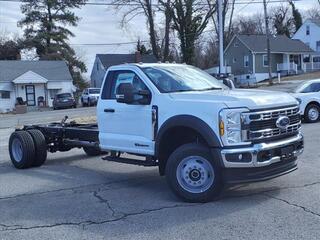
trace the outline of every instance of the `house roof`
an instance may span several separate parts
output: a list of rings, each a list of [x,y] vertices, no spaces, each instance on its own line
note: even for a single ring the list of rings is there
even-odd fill
[[[7,60],[9,61],[0,61],[0,81],[12,81],[22,75],[30,71],[31,71],[50,81],[55,81],[68,80],[72,81],[72,77],[66,64],[64,61],[13,61]]]
[[[135,54],[96,54],[97,58],[99,58],[105,69],[109,68],[110,66],[117,65],[125,63],[134,63],[136,62],[136,58]],[[154,55],[141,55],[141,62],[146,63],[154,63],[158,61]]]
[[[291,39],[284,35],[279,35],[277,36],[272,36],[270,40],[271,52],[276,53],[303,53],[307,52],[309,53],[314,52],[311,48],[299,40]],[[266,36],[264,35],[237,35],[238,39],[246,45],[252,52],[256,52],[261,53],[267,52],[267,45]]]

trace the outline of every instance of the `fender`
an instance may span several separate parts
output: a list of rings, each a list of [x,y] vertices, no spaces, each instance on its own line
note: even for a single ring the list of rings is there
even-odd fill
[[[156,143],[155,150],[156,156],[159,156],[159,151],[160,145],[162,138],[166,132],[172,128],[177,127],[187,127],[192,129],[198,132],[204,139],[207,143],[208,143],[209,147],[215,148],[219,148],[222,147],[221,142],[220,142],[218,137],[210,126],[205,122],[199,118],[191,115],[178,115],[173,117],[172,117],[165,121],[162,125],[158,132],[156,139]]]

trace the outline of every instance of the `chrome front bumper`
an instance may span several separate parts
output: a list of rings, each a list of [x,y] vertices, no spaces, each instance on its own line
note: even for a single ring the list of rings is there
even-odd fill
[[[225,168],[252,168],[265,167],[277,162],[284,161],[288,157],[281,154],[283,148],[292,146],[293,151],[289,153],[290,158],[295,158],[303,153],[303,136],[299,133],[298,135],[289,138],[268,143],[262,143],[256,144],[250,147],[230,149],[223,149],[221,152],[223,163]],[[237,161],[228,161],[228,156],[238,156],[236,155],[246,156],[250,156],[249,161],[246,161],[249,159],[243,159],[244,161],[239,160]],[[259,153],[265,153],[263,152],[269,153],[270,157],[263,161],[259,158]]]

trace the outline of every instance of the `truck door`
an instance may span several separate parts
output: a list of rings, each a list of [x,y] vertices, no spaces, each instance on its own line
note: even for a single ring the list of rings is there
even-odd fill
[[[146,85],[136,73],[130,70],[118,70],[116,71],[109,71],[102,90],[101,99],[98,105],[97,111],[99,130],[99,135],[100,147],[105,150],[111,150],[142,154],[150,155],[154,154],[153,128],[152,119],[152,104],[148,105],[120,103],[116,101],[116,90],[120,83],[130,83],[138,90],[149,90]]]

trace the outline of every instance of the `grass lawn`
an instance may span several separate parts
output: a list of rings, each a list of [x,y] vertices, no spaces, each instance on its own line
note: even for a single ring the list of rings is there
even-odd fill
[[[281,81],[285,81],[300,80],[307,80],[320,79],[320,71],[316,71],[318,72],[307,73],[298,75],[295,75],[284,77],[281,78]]]

